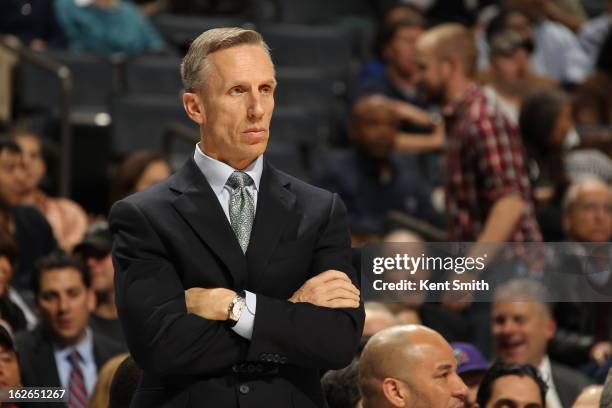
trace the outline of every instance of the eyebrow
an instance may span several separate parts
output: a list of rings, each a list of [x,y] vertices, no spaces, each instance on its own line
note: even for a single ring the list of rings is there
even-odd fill
[[[450,370],[454,367],[453,366],[452,364],[444,364],[442,365],[437,367],[436,370],[438,372],[440,372]]]

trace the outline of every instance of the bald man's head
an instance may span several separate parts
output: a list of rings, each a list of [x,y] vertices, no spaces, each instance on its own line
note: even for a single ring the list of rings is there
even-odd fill
[[[394,326],[379,332],[370,339],[363,351],[360,362],[360,385],[363,396],[364,408],[404,406],[409,407],[427,407],[434,408],[463,407],[466,391],[466,387],[456,373],[456,361],[451,347],[441,335],[435,331],[420,325]],[[435,380],[438,378],[446,378],[444,382]]]

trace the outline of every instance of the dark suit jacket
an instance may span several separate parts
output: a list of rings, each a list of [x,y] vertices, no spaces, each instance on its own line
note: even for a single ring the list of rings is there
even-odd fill
[[[23,385],[29,387],[61,387],[58,370],[56,366],[52,342],[42,329],[36,329],[29,332],[25,332],[17,336],[16,344],[19,355],[19,362],[22,380]],[[94,358],[99,371],[107,360],[125,351],[122,346],[107,338],[93,333],[93,342]],[[30,404],[39,408],[64,408],[67,404],[51,403],[37,403]]]
[[[551,362],[551,369],[552,379],[557,393],[561,402],[564,407],[571,407],[582,390],[585,387],[591,384],[587,377],[580,372],[559,364]]]
[[[350,260],[350,241],[345,208],[338,195],[309,185],[277,170],[265,162],[258,193],[256,216],[247,253],[243,254],[217,198],[194,161],[190,159],[183,168],[164,182],[115,204],[109,217],[114,240],[116,303],[128,346],[135,360],[144,369],[143,378],[132,402],[132,407],[283,407],[325,407],[319,379],[319,370],[348,366],[357,349],[364,321],[363,309],[330,309],[304,303],[294,304],[286,300],[308,279],[328,269],[344,271],[356,282],[356,275]],[[187,313],[183,291],[191,287],[245,289],[257,294],[257,306],[252,340],[246,340],[232,331],[225,322],[211,321]]]

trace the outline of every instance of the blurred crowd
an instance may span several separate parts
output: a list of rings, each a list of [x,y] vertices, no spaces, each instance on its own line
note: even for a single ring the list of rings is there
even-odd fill
[[[479,244],[511,242],[566,242],[584,252],[584,244],[608,244],[612,235],[612,0],[405,0],[338,2],[347,6],[332,23],[358,33],[347,76],[333,81],[334,99],[325,115],[332,117],[327,137],[314,148],[299,144],[298,159],[270,150],[270,161],[293,174],[296,160],[307,162],[306,180],[339,194],[347,205],[357,268],[360,247],[373,242],[423,243],[430,241],[473,242],[472,253],[478,254]],[[72,407],[124,407],[139,379],[139,368],[129,356],[115,306],[111,235],[103,212],[114,202],[171,176],[178,160],[158,145],[111,154],[98,172],[106,177],[103,191],[87,191],[96,203],[58,195],[57,118],[49,114],[41,127],[40,113],[21,108],[20,56],[0,44],[0,348],[0,386],[63,386],[71,391]],[[497,286],[492,303],[415,298],[407,302],[367,303],[362,352],[347,368],[321,374],[330,407],[612,407],[612,318],[610,303],[575,300],[569,281],[563,302],[547,303],[546,272],[563,267],[588,275],[591,267],[599,270],[590,283],[604,293],[612,293],[609,246],[602,245],[597,257],[605,266],[584,265],[565,253],[538,263],[516,248],[491,254],[513,275]],[[272,25],[291,15],[283,1],[61,0],[4,0],[0,2],[0,34],[17,40],[24,48],[40,54],[59,50],[69,54],[182,56],[182,42],[157,23],[161,16],[209,17],[219,25],[239,16]],[[72,153],[86,163],[97,163],[95,148]],[[541,278],[541,287],[514,278],[522,274]],[[71,122],[80,137],[87,135],[87,127]],[[300,31],[292,20],[284,29]],[[319,112],[306,117],[307,122],[320,117]],[[283,57],[272,48],[273,59]],[[279,93],[284,84],[279,74]]]

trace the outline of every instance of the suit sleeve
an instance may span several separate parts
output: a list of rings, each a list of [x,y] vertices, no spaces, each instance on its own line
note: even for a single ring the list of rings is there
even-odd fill
[[[247,357],[248,361],[264,361],[323,369],[337,369],[348,365],[356,354],[363,328],[365,315],[362,304],[358,309],[347,308],[337,309],[316,306],[308,303],[293,303],[286,300],[275,299],[258,294],[254,329]],[[358,285],[356,272],[351,263],[350,238],[345,207],[338,195],[334,194],[331,200],[331,207],[327,222],[320,236],[312,261],[312,277],[329,269],[334,269],[346,272],[356,286]]]
[[[219,322],[209,321],[187,312],[184,295],[184,289],[177,272],[167,254],[163,244],[145,214],[134,204],[121,200],[112,207],[109,219],[114,238],[113,257],[115,269],[116,304],[128,347],[137,363],[144,369],[160,375],[186,374],[217,374],[244,360],[248,343],[225,325]]]

